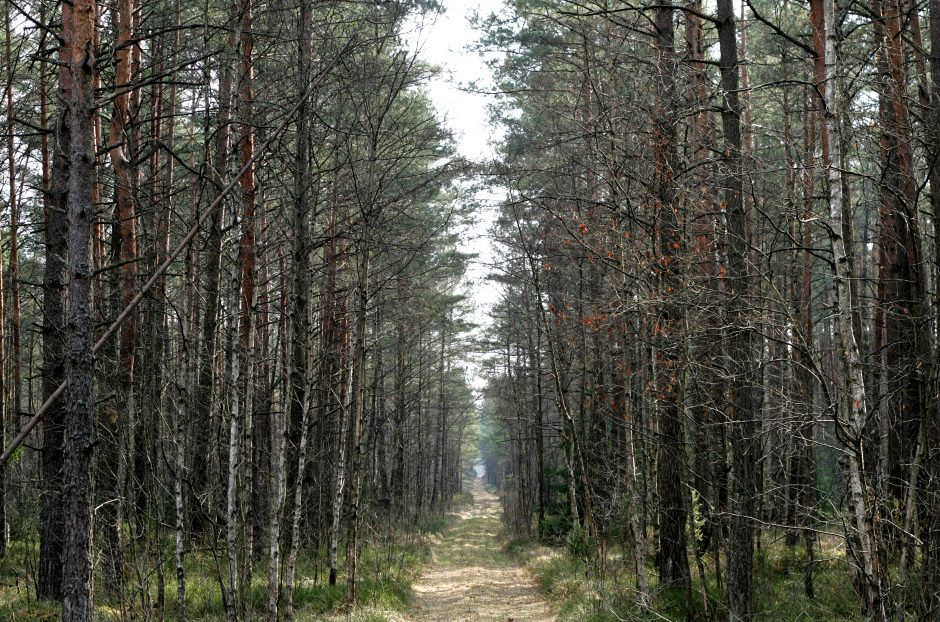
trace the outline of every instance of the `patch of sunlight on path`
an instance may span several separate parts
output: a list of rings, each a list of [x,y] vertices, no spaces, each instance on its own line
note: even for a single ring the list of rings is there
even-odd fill
[[[408,619],[417,622],[553,622],[555,618],[548,603],[540,595],[525,570],[516,564],[503,552],[498,534],[501,528],[499,499],[485,490],[481,479],[474,479],[471,489],[474,499],[473,507],[457,514],[459,520],[447,530],[442,539],[432,546],[432,562],[414,586],[414,603]]]

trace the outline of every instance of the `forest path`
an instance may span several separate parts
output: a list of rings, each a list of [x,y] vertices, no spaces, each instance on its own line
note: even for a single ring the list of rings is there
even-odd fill
[[[432,546],[432,563],[414,586],[415,600],[409,619],[418,622],[476,622],[480,621],[503,622],[551,622],[555,620],[547,601],[541,597],[528,574],[503,551],[499,533],[501,529],[500,504],[497,496],[485,490],[481,479],[474,479],[471,488],[474,500],[473,506],[458,514],[459,520],[448,528],[441,541]]]

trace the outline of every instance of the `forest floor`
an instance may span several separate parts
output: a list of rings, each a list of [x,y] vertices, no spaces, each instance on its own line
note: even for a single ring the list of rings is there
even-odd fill
[[[554,604],[558,622],[648,622],[727,619],[725,590],[714,575],[715,560],[712,553],[705,554],[703,561],[706,576],[704,588],[700,571],[693,565],[691,600],[687,602],[685,589],[663,589],[658,584],[653,547],[648,551],[647,570],[653,604],[651,609],[638,608],[632,558],[625,556],[618,543],[608,543],[605,578],[598,578],[589,571],[582,556],[573,554],[569,547],[525,540],[512,542],[507,549],[510,556],[525,567],[547,599]],[[797,620],[804,622],[849,622],[859,619],[857,601],[840,539],[833,535],[818,534],[816,557],[813,563],[815,598],[809,599],[804,592],[807,561],[802,545],[793,549],[784,544],[784,532],[769,530],[763,533],[762,545],[755,554],[754,571],[754,622],[775,622]],[[727,574],[726,555],[721,557],[723,577]],[[835,532],[836,527],[821,525],[822,530]],[[694,559],[694,550],[689,550],[690,561]]]
[[[505,622],[547,622],[556,620],[550,606],[538,590],[528,572],[504,550],[500,533],[502,529],[500,503],[498,497],[485,489],[480,479],[474,479],[471,486],[474,504],[462,510],[440,539],[432,547],[432,560],[413,587],[413,603],[407,619],[417,622],[476,622],[480,621]]]

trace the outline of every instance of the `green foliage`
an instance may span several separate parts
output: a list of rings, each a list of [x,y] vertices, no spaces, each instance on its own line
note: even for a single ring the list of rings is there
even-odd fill
[[[571,530],[571,520],[568,514],[551,513],[546,515],[544,519],[539,526],[539,535],[541,542],[551,545],[560,545],[566,541]]]
[[[625,619],[637,621],[668,620],[706,620],[706,604],[714,620],[726,617],[724,592],[718,588],[713,572],[714,562],[706,557],[707,578],[704,587],[698,576],[693,576],[692,599],[687,604],[685,588],[662,589],[657,587],[655,568],[648,567],[653,599],[653,611],[642,611],[637,604],[634,575],[630,572],[612,573],[602,579],[591,577],[582,555],[572,553],[568,547],[547,549],[518,541],[507,549],[513,557],[526,565],[532,573],[540,590],[557,605],[560,621],[612,622]],[[771,541],[761,552],[762,562],[755,564],[755,620],[766,622],[797,620],[824,622],[854,621],[858,619],[857,597],[852,587],[850,572],[839,549],[824,550],[814,565],[815,600],[808,599],[803,591],[806,563],[805,552],[800,548],[792,549],[777,541]],[[619,568],[620,551],[611,554],[609,568]]]
[[[393,542],[371,542],[362,550],[359,563],[358,604],[350,619],[365,622],[376,622],[394,619],[394,613],[405,611],[411,599],[411,586],[431,554],[424,536],[427,532],[395,533]],[[31,580],[25,569],[26,560],[36,558],[35,545],[30,549],[20,541],[14,541],[6,558],[0,562],[0,620],[14,622],[51,622],[61,617],[58,603],[36,603],[31,589],[26,593]],[[346,597],[346,583],[342,573],[337,585],[329,585],[323,567],[318,568],[313,560],[302,556],[298,561],[297,582],[294,593],[294,604],[298,620],[319,620],[344,608]],[[225,615],[224,604],[219,587],[217,562],[209,552],[189,555],[186,566],[187,617],[193,620],[223,620]],[[267,578],[262,566],[258,568],[250,585],[245,591],[245,602],[253,616],[263,616],[267,603]],[[97,619],[108,621],[126,619],[132,605],[109,601],[100,595],[96,600]],[[175,580],[168,579],[165,586],[166,618],[175,616],[177,595]],[[151,601],[156,602],[156,577],[150,583]],[[435,529],[444,530],[445,522],[436,524]],[[100,577],[96,584],[103,585]]]
[[[582,558],[568,554],[560,549],[543,550],[526,543],[518,543],[509,549],[514,558],[526,564],[532,572],[538,589],[558,605],[559,620],[593,620],[593,598],[590,585],[585,579],[585,565]]]
[[[453,518],[449,516],[440,514],[426,514],[419,518],[416,524],[416,528],[420,533],[430,535],[442,535],[453,522]]]
[[[587,536],[583,528],[579,525],[575,525],[569,532],[565,541],[567,553],[573,557],[581,559],[587,558],[593,548],[593,544]]]
[[[57,622],[61,617],[61,609],[57,604],[45,603],[25,603],[17,601],[12,603],[6,603],[0,602],[0,620],[7,620],[10,622]]]
[[[400,580],[384,580],[369,578],[359,583],[357,587],[360,603],[371,607],[398,611],[406,607],[410,598],[410,585]],[[295,591],[295,607],[307,614],[324,614],[342,609],[346,596],[346,588],[345,581],[332,586],[323,583],[312,585],[303,585]],[[256,585],[257,611],[263,611],[263,606],[266,601],[266,586]]]
[[[693,515],[692,522],[694,527],[693,544],[697,545],[704,541],[704,532],[707,522],[707,517],[701,512],[700,495],[696,488],[691,488],[691,507]]]
[[[453,497],[452,502],[454,506],[458,508],[473,505],[474,501],[474,497],[473,494],[465,490],[466,491],[457,494]]]

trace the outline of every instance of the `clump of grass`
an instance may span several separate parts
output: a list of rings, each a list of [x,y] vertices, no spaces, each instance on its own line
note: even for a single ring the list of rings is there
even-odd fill
[[[415,526],[418,532],[424,534],[442,535],[453,522],[453,517],[442,514],[426,514],[419,518]]]
[[[455,508],[459,508],[473,505],[474,501],[474,497],[472,493],[467,490],[457,494],[453,497],[452,503]]]
[[[526,566],[533,575],[540,591],[556,604],[559,621],[611,622],[626,619],[638,621],[667,620],[707,620],[706,607],[713,620],[727,617],[724,590],[718,588],[713,572],[714,560],[706,561],[708,572],[704,587],[696,573],[692,580],[692,597],[688,600],[685,588],[663,588],[658,585],[655,568],[647,568],[653,602],[652,611],[645,611],[638,606],[634,574],[618,563],[619,553],[611,553],[609,568],[622,568],[621,573],[611,573],[601,579],[592,576],[581,555],[564,545],[547,548],[531,542],[517,541],[506,545],[507,552]],[[802,548],[791,549],[780,542],[771,542],[764,545],[754,568],[754,600],[755,620],[766,622],[789,620],[844,622],[857,620],[859,616],[857,598],[852,587],[850,572],[839,550],[826,550],[819,554],[814,566],[815,599],[809,599],[804,592],[806,557]]]
[[[61,610],[59,606],[55,604],[45,603],[35,603],[9,602],[0,604],[0,620],[8,620],[11,622],[58,622],[61,618]]]
[[[61,618],[61,609],[57,603],[37,603],[34,587],[35,575],[35,565],[38,560],[38,541],[13,539],[8,544],[6,555],[0,561],[0,620],[15,622],[51,622]]]

